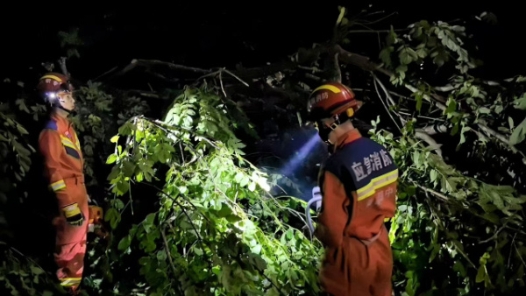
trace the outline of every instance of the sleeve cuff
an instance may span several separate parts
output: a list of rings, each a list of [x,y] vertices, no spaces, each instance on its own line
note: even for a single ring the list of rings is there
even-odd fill
[[[64,180],[60,180],[51,184],[50,187],[54,192],[61,190],[65,188],[66,188],[66,184],[65,184]]]

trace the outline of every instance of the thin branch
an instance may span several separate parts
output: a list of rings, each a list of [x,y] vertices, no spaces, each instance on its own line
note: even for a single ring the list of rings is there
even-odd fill
[[[421,131],[415,131],[415,137],[422,140],[428,144],[431,149],[431,151],[433,151],[441,158],[443,158],[442,154],[442,150],[440,149],[441,145],[436,142],[431,136]]]
[[[370,25],[375,24],[387,19],[388,18],[394,15],[398,14],[398,12],[393,12],[388,15],[380,18],[374,21],[367,21],[367,24]]]
[[[174,263],[171,255],[171,251],[167,240],[164,228],[160,230],[163,241],[164,247],[164,248],[167,254],[168,260],[175,278],[177,275],[177,270]],[[183,291],[181,291],[181,287],[178,285],[177,287],[180,295],[184,295]]]
[[[230,71],[224,68],[221,70],[233,77],[240,82],[246,86],[249,87],[249,84],[236,75]]]
[[[413,184],[425,192],[429,193],[434,196],[445,202],[449,202],[450,200],[447,196],[434,190],[421,185],[415,182],[413,182]]]
[[[100,79],[100,78],[105,76],[117,70],[118,68],[118,66],[116,66],[98,76],[93,79],[93,81],[96,81]]]
[[[376,75],[375,77],[373,73],[374,81],[374,86],[377,93],[378,97],[385,109],[388,114],[397,128],[399,132],[401,131],[401,127],[399,126],[397,122],[394,118],[391,112],[384,101],[383,100],[381,94],[379,93],[377,80]]]
[[[386,97],[389,101],[391,105],[392,106],[396,106],[396,102],[391,97],[389,92],[385,86],[377,76],[373,74],[373,77],[378,84],[382,89],[386,96]]]
[[[374,34],[381,33],[390,33],[390,30],[352,30],[348,31],[349,34],[358,33],[376,33]]]
[[[499,228],[492,236],[487,239],[479,241],[479,244],[483,244],[495,239],[497,239],[499,234],[502,230],[506,228],[506,227],[509,222],[509,220],[508,220],[500,227]]]
[[[141,66],[151,67],[152,66],[164,66],[169,68],[170,69],[175,70],[179,70],[192,72],[206,74],[212,72],[212,70],[203,69],[194,67],[186,66],[158,60],[151,60],[135,59],[131,61],[130,65]]]
[[[71,78],[66,66],[66,62],[67,58],[65,57],[60,57],[58,61],[60,67],[62,72],[66,77]]]
[[[169,78],[159,73],[152,71],[149,69],[145,71],[146,73],[158,78],[159,78],[167,82],[173,83],[177,83],[181,81],[180,80],[176,78]]]
[[[158,94],[154,92],[151,92],[139,90],[127,90],[127,92],[132,93],[145,97],[160,99],[164,98],[162,97]]]
[[[226,99],[227,97],[227,96],[226,92],[224,88],[222,76],[223,71],[219,71],[219,77],[220,87],[223,94]]]

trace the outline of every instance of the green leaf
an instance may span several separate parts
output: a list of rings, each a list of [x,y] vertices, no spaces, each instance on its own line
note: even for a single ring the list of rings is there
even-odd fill
[[[524,120],[517,126],[516,126],[511,135],[509,140],[511,145],[516,145],[520,143],[525,140],[526,136],[526,118],[524,118]]]
[[[110,164],[114,163],[117,159],[117,155],[113,154],[112,154],[110,155],[109,155],[107,159],[106,164]]]
[[[44,273],[44,269],[43,271],[40,267],[35,266],[31,266],[30,268],[32,273],[36,275],[39,275]]]
[[[514,101],[514,107],[521,110],[526,110],[526,93],[523,93],[521,96]]]
[[[120,241],[118,245],[118,250],[123,251],[125,250],[130,246],[131,242],[131,237],[129,236],[124,236]]]
[[[475,278],[476,283],[480,283],[484,281],[486,276],[486,272],[485,265],[480,265],[477,271],[476,280]]]
[[[391,58],[391,52],[393,51],[393,47],[392,46],[388,46],[381,50],[379,57],[385,65],[389,67],[392,63]]]
[[[111,143],[117,143],[119,139],[119,135],[114,135],[116,136],[113,136],[110,140]]]

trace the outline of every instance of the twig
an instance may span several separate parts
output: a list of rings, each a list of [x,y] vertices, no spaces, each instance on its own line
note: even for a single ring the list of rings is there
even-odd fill
[[[249,84],[244,81],[239,77],[230,71],[224,68],[222,70],[226,73],[230,75],[246,86],[249,87]]]
[[[349,34],[356,33],[390,33],[390,30],[352,30],[348,31]]]
[[[513,245],[517,254],[517,255],[522,263],[524,267],[525,266],[526,268],[526,263],[523,258],[519,250],[516,246],[515,244]]]
[[[164,66],[174,70],[180,70],[206,74],[211,72],[211,70],[203,69],[194,67],[186,66],[158,60],[151,60],[135,59],[131,61],[130,65],[144,66],[148,67],[155,66]]]
[[[224,71],[219,71],[219,77],[220,87],[223,94],[226,99],[227,97],[227,96],[226,92],[224,88],[222,77],[222,72]]]
[[[173,259],[171,255],[171,253],[168,242],[166,238],[165,232],[164,228],[162,229],[161,230],[161,235],[163,240],[164,246],[172,271],[174,275],[174,277],[177,276],[177,270],[174,264]],[[177,286],[179,291],[180,295],[184,295],[183,290],[182,292],[180,286]]]
[[[374,86],[377,93],[378,97],[385,109],[388,114],[397,128],[399,132],[401,131],[401,127],[399,126],[397,122],[394,118],[386,104],[383,100],[381,94],[379,93],[378,86],[377,78],[373,73],[374,81]]]
[[[159,78],[165,81],[173,83],[177,83],[181,81],[180,80],[176,78],[169,78],[163,75],[152,71],[148,69],[145,72],[151,75]]]
[[[135,90],[131,89],[133,90],[128,90],[128,92],[135,93],[141,96],[146,97],[160,99],[164,98],[162,97],[158,94],[154,92],[150,92],[139,90]]]
[[[393,12],[388,15],[380,18],[374,21],[368,21],[367,24],[370,25],[381,22],[381,21],[385,20],[390,17],[394,15],[398,14],[398,12]],[[404,29],[399,29],[402,30]]]
[[[498,238],[498,234],[504,229],[505,229],[507,225],[509,222],[509,220],[505,222],[492,236],[487,239],[479,241],[479,244],[483,244],[488,242],[490,241]]]
[[[436,197],[445,202],[449,202],[450,201],[448,197],[443,194],[438,192],[434,190],[421,185],[415,182],[413,182],[413,184],[425,192],[429,193]]]
[[[103,77],[113,72],[118,69],[118,66],[116,66],[98,76],[93,79],[93,81],[96,81],[102,77]]]
[[[511,256],[513,248],[510,248],[510,251],[508,257],[507,263],[507,267],[509,268],[511,264]],[[511,246],[514,246],[515,241],[517,234],[518,233],[515,233],[511,242]]]
[[[182,165],[186,167],[185,159],[184,154],[184,153],[181,141],[179,141],[178,145],[179,143],[179,145],[181,156]]]
[[[375,80],[380,86],[385,94],[391,105],[391,106],[395,106],[396,104],[395,102],[390,95],[389,91],[387,89],[383,83],[381,81],[376,75],[372,74]]]
[[[66,63],[67,58],[65,57],[60,57],[58,61],[60,67],[62,72],[66,77],[71,78],[70,75],[67,70]]]
[[[438,133],[446,133],[447,131],[447,127],[443,124],[433,124],[433,125],[422,128],[415,130],[417,131],[425,133],[429,135],[434,135]]]
[[[427,143],[431,149],[431,151],[435,151],[436,154],[442,158],[443,158],[442,154],[442,150],[440,149],[441,145],[436,142],[432,137],[425,133],[421,131],[415,131],[415,137],[420,139]]]

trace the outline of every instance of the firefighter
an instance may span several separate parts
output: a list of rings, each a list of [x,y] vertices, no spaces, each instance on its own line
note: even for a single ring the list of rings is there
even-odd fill
[[[396,200],[398,169],[388,151],[382,145],[362,136],[352,123],[354,115],[361,105],[350,88],[340,83],[330,82],[315,89],[309,98],[308,109],[310,118],[315,124],[321,139],[329,145],[331,154],[320,170],[319,185],[322,195],[322,203],[315,235],[324,244],[325,252],[320,272],[320,282],[325,294],[340,296],[348,295],[365,296],[371,295],[392,296],[392,284],[391,280],[393,264],[392,252],[388,238],[388,234],[384,221],[394,216],[396,209]]]
[[[88,197],[84,181],[83,165],[84,161],[79,140],[76,133],[67,117],[75,110],[75,100],[72,93],[73,88],[68,78],[64,75],[57,73],[49,73],[41,77],[37,86],[38,91],[45,101],[52,109],[49,120],[39,136],[39,148],[44,158],[45,174],[49,181],[49,187],[55,194],[58,204],[59,215],[53,219],[53,224],[56,230],[56,246],[54,256],[58,269],[56,274],[62,286],[74,295],[78,292],[78,287],[82,279],[88,227],[89,212],[88,207]]]

